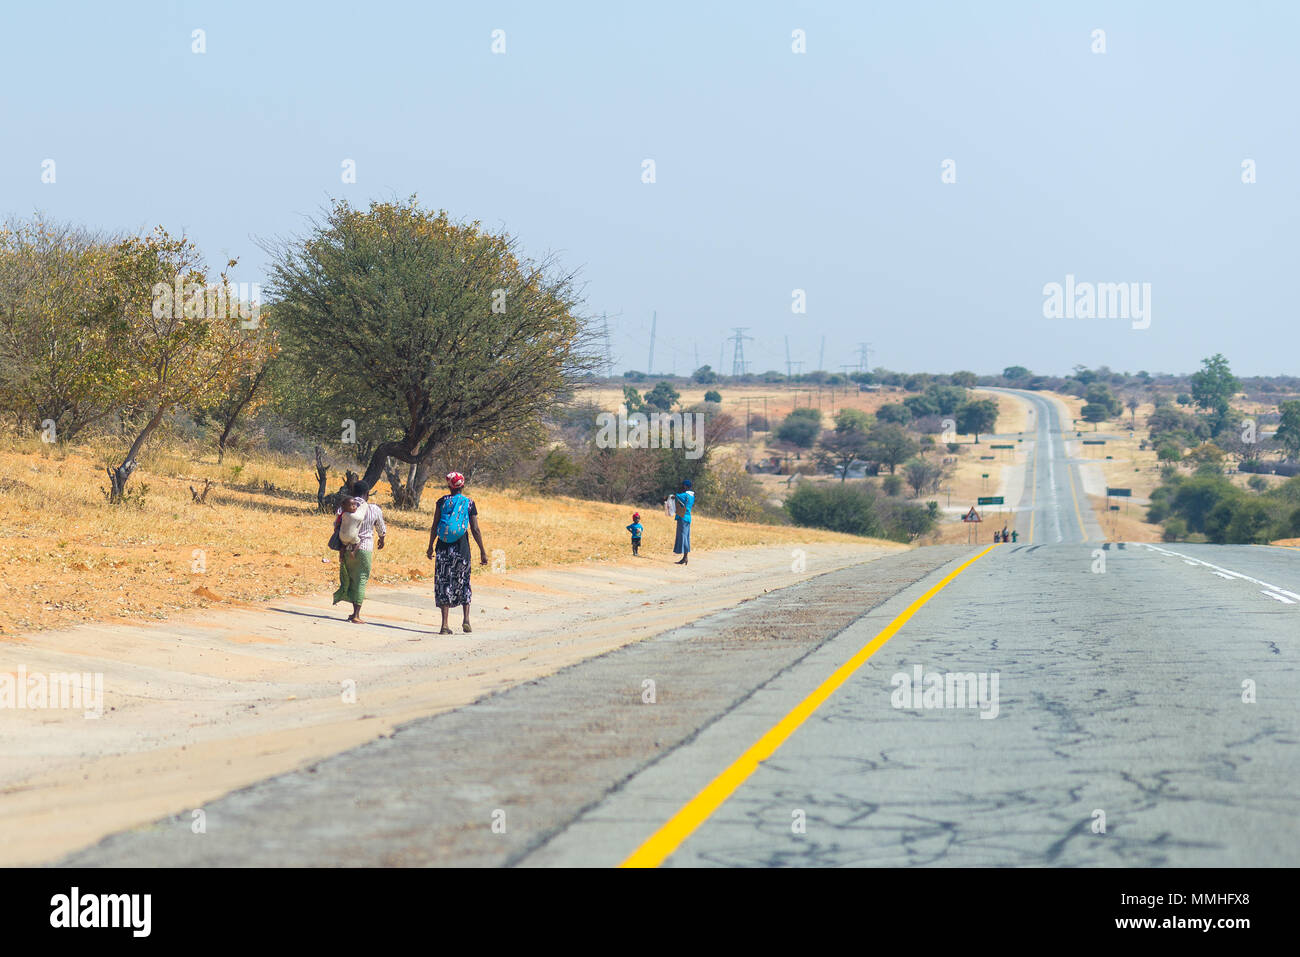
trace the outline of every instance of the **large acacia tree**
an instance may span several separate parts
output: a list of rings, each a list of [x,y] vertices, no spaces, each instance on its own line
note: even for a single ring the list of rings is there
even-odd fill
[[[268,289],[282,337],[283,359],[299,393],[290,404],[305,414],[296,417],[327,440],[336,442],[347,419],[372,448],[363,479],[371,487],[387,472],[393,482],[396,505],[417,508],[426,465],[447,445],[487,441],[518,428],[520,422],[538,415],[593,366],[573,275],[557,272],[552,261],[525,261],[511,235],[451,220],[446,212],[422,210],[413,197],[402,203],[372,203],[365,211],[338,201],[304,237],[268,245],[273,262]],[[398,484],[390,460],[413,466],[407,488]]]

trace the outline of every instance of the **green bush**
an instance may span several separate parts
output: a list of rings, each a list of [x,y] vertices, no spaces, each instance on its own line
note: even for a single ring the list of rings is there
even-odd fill
[[[823,483],[803,482],[786,501],[785,508],[795,525],[815,527],[852,534],[907,542],[931,530],[934,521],[931,510],[925,507],[879,496],[865,483]]]

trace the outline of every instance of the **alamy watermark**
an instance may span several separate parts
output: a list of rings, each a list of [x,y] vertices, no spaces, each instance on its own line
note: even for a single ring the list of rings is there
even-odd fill
[[[1112,319],[1131,320],[1133,329],[1147,330],[1151,323],[1151,283],[1126,282],[1076,283],[1074,274],[1066,274],[1065,283],[1049,282],[1043,286],[1043,314],[1044,318]]]
[[[178,276],[173,284],[157,283],[152,287],[152,315],[158,319],[173,318],[240,319],[242,329],[257,329],[260,323],[260,285],[256,283],[184,283]]]
[[[934,709],[979,708],[981,719],[995,719],[999,712],[999,672],[987,673],[925,672],[922,665],[915,665],[911,675],[901,671],[891,677],[892,692],[890,700],[893,707],[899,709]]]
[[[82,709],[85,719],[99,719],[103,713],[103,673],[29,673],[25,665],[20,665],[16,673],[0,673],[0,709],[29,709],[33,710],[56,709]]]
[[[595,441],[598,448],[655,448],[685,449],[685,459],[698,459],[703,455],[705,419],[704,413],[638,413],[626,414],[621,409],[618,413],[602,412],[596,416],[598,431]]]

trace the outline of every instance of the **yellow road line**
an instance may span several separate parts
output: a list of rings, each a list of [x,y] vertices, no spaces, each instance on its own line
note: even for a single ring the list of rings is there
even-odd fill
[[[967,568],[995,547],[990,545],[950,573],[913,602],[857,653],[838,668],[811,693],[675,814],[624,861],[620,867],[656,867],[668,857],[734,793],[807,719],[824,702],[868,660],[922,607]]]
[[[1079,525],[1081,535],[1084,541],[1087,542],[1088,536],[1083,521],[1078,502],[1073,479],[1073,466],[1067,461],[1065,464],[1069,480],[1074,507]]]

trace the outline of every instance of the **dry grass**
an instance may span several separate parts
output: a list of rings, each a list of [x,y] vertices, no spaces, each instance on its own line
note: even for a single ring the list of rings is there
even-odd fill
[[[4,492],[5,517],[0,552],[0,633],[9,634],[98,620],[165,618],[178,611],[215,602],[262,602],[282,595],[311,593],[334,587],[337,571],[326,545],[333,519],[316,511],[314,472],[308,463],[279,456],[235,458],[218,467],[213,454],[171,446],[146,453],[128,491],[144,491],[141,502],[109,507],[101,490],[108,484],[101,463],[108,449],[53,447],[34,441],[0,447],[0,491]],[[498,568],[475,571],[490,575],[524,567],[607,560],[627,554],[631,507],[472,488],[486,545]],[[384,585],[432,577],[432,563],[425,558],[433,506],[440,492],[430,488],[420,514],[384,508],[389,530],[387,547],[376,558],[373,580]],[[700,551],[748,546],[829,541],[866,543],[866,539],[809,529],[710,520],[705,504],[694,544]],[[674,529],[665,514],[643,509],[644,555],[669,557]],[[189,486],[201,489],[205,478],[215,482],[204,506],[192,502]],[[374,501],[388,507],[388,487],[382,484]],[[331,491],[342,473],[331,471]]]

